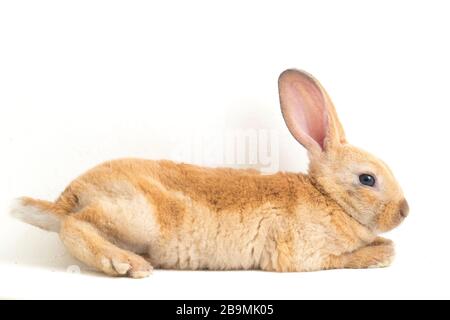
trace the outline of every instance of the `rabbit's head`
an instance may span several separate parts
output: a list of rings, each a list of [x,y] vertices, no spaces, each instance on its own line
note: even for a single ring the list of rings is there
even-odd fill
[[[299,142],[307,149],[310,160],[309,174],[313,182],[321,191],[334,200],[351,216],[359,222],[377,233],[388,231],[399,225],[408,214],[409,209],[401,188],[394,177],[393,173],[385,163],[368,153],[347,143],[344,131],[331,100],[319,82],[310,75],[304,72],[296,70],[287,70],[281,74],[279,81],[280,99],[283,116],[290,131],[295,138]]]

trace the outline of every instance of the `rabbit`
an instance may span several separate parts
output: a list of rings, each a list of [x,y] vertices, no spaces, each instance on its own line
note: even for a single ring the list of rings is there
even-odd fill
[[[290,68],[279,76],[279,91],[282,115],[292,136],[306,148],[310,161],[308,174],[283,172],[267,175],[254,170],[242,170],[227,168],[210,168],[172,162],[134,159],[115,160],[99,165],[72,182],[54,203],[25,197],[16,200],[11,210],[13,216],[39,228],[59,233],[60,239],[71,254],[86,265],[110,276],[147,277],[154,268],[185,270],[258,270],[274,272],[303,272],[347,268],[376,268],[389,266],[394,258],[394,243],[378,235],[397,227],[408,215],[409,209],[402,190],[387,165],[367,152],[348,144],[343,129],[331,100],[321,84],[309,73]]]

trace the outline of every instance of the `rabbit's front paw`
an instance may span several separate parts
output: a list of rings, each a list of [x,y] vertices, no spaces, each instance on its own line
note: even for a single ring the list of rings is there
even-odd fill
[[[395,249],[393,243],[379,245],[371,246],[371,255],[368,259],[368,268],[382,268],[389,267],[392,263],[395,257]]]
[[[370,246],[390,245],[393,245],[393,241],[389,239],[381,237],[377,237],[371,244],[370,242]]]
[[[390,266],[395,256],[395,252],[393,243],[383,239],[378,241],[349,253],[338,256],[331,257],[326,267],[327,269],[338,268],[350,268],[354,269],[365,268],[382,268]]]

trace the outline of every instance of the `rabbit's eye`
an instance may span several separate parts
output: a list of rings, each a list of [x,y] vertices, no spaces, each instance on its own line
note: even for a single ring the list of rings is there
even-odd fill
[[[374,186],[376,181],[374,176],[367,174],[361,174],[359,177],[361,184],[372,187]]]

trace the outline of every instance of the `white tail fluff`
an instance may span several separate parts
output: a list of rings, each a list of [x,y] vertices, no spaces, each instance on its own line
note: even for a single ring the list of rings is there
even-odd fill
[[[40,228],[49,231],[58,232],[60,228],[60,217],[52,212],[43,209],[38,206],[31,203],[24,198],[20,198],[14,200],[11,206],[10,213],[13,217],[26,223]]]

